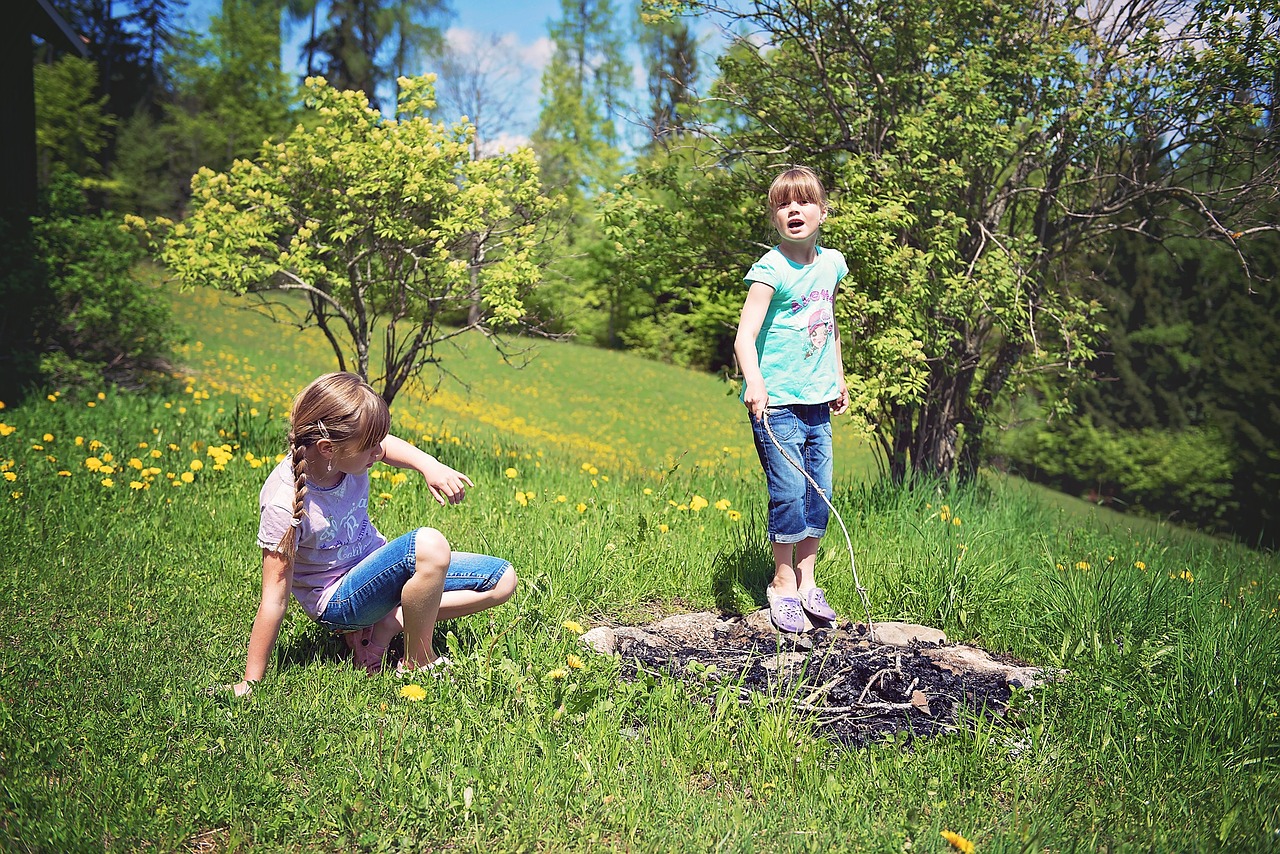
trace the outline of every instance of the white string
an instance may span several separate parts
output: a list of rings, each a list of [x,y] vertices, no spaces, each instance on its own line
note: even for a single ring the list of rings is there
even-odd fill
[[[775,436],[769,423],[767,409],[761,417],[767,433],[780,453],[796,470],[800,472],[820,496],[839,523],[845,537],[854,583],[866,612],[869,640],[874,644],[875,638],[870,606],[866,588],[861,584],[856,566],[850,535],[841,516],[823,490],[809,473],[785,451]]]

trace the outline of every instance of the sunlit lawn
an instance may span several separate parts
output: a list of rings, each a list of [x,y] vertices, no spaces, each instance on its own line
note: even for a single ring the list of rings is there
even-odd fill
[[[139,850],[533,850],[952,851],[942,831],[961,833],[981,851],[1274,850],[1280,845],[1280,587],[1275,556],[1112,516],[1104,524],[1072,502],[1049,506],[1021,486],[994,478],[986,489],[893,491],[856,482],[868,463],[851,437],[841,438],[845,469],[836,494],[877,619],[910,619],[1037,664],[1068,669],[1058,682],[1017,700],[1016,713],[933,741],[902,736],[860,751],[838,749],[777,703],[739,701],[736,686],[631,676],[626,662],[588,655],[576,640],[580,628],[690,609],[758,608],[770,566],[763,538],[763,491],[738,403],[718,379],[572,345],[545,345],[522,372],[501,365],[480,339],[447,363],[471,388],[450,380],[427,402],[414,391],[396,400],[399,430],[476,479],[466,503],[440,510],[416,481],[378,468],[370,514],[386,533],[436,524],[457,548],[501,553],[516,564],[522,583],[508,606],[442,628],[455,667],[451,680],[408,692],[393,677],[356,675],[338,643],[291,610],[266,683],[244,703],[205,689],[238,678],[260,586],[260,559],[254,544],[257,489],[281,447],[288,398],[316,373],[333,367],[322,340],[277,328],[199,293],[176,296],[194,336],[171,394],[51,394],[0,411],[0,850]],[[818,568],[835,605],[851,617],[859,612],[842,537],[829,533]]]

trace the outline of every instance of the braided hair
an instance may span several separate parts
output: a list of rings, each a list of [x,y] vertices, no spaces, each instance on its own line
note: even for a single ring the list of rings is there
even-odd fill
[[[276,548],[291,564],[296,556],[298,531],[303,515],[308,483],[306,449],[325,438],[339,448],[368,449],[381,442],[389,432],[390,414],[386,403],[365,380],[352,373],[338,372],[324,375],[311,382],[295,399],[291,410],[287,452],[290,458],[294,479],[293,521]]]

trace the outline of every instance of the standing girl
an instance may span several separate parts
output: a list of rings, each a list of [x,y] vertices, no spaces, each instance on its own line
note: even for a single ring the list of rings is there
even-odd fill
[[[354,654],[355,665],[375,674],[382,669],[387,644],[403,630],[406,652],[396,671],[400,675],[429,670],[449,663],[432,650],[432,636],[437,620],[464,616],[502,604],[513,594],[518,579],[510,563],[500,558],[451,551],[445,536],[433,528],[419,528],[388,543],[368,518],[369,470],[377,462],[420,472],[439,504],[461,502],[470,479],[389,432],[390,414],[386,403],[365,381],[351,373],[331,373],[314,380],[295,399],[290,415],[289,452],[270,474],[260,492],[260,523],[257,540],[263,556],[262,596],[252,628],[243,681],[231,687],[237,696],[244,696],[264,676],[291,593],[310,618],[343,635]]]
[[[834,295],[848,268],[841,252],[818,246],[819,229],[829,213],[825,190],[816,173],[805,166],[784,170],[772,183],[768,194],[769,218],[781,241],[753,265],[744,279],[749,286],[735,341],[735,354],[744,378],[742,400],[751,415],[755,445],[765,473],[769,497],[768,526],[776,573],[766,592],[773,624],[784,632],[800,632],[806,615],[828,622],[837,619],[814,575],[819,540],[825,532],[829,514],[827,504],[810,483],[810,477],[829,497],[832,483],[832,439],[830,415],[843,413],[849,406],[838,331],[834,322]]]

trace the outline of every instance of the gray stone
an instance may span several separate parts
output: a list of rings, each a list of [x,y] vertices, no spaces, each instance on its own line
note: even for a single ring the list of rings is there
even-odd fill
[[[611,655],[617,650],[617,641],[614,629],[607,627],[601,626],[592,629],[583,634],[579,639],[581,643],[598,653],[606,655]]]
[[[874,622],[874,634],[876,643],[893,646],[908,646],[914,641],[925,644],[935,644],[946,643],[945,633],[938,629],[910,623],[889,621],[891,622]]]

